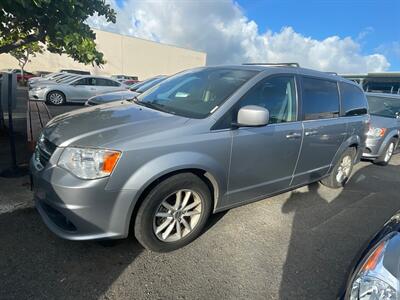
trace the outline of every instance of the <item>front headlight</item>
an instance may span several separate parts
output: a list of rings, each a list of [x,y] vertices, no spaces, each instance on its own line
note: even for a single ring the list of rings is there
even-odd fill
[[[76,176],[83,179],[95,179],[105,177],[110,175],[115,167],[121,155],[121,152],[112,150],[74,147],[68,147],[64,149],[58,162],[59,166],[67,170]]]
[[[47,88],[43,86],[38,86],[40,87],[33,87],[32,91],[33,89],[33,91],[37,91]]]
[[[377,278],[366,276],[357,278],[353,284],[350,299],[353,300],[396,300],[397,298],[395,289],[385,282]]]
[[[370,127],[368,133],[367,131],[367,136],[372,137],[383,137],[385,135],[386,129],[387,128],[378,128]]]
[[[398,300],[399,283],[399,279],[394,276],[387,268],[384,264],[385,252],[389,243],[394,242],[398,243],[399,235],[395,235],[390,238],[394,240],[393,241],[386,239],[382,241],[374,248],[372,252],[368,254],[366,259],[357,271],[349,288],[348,293],[348,297],[345,299],[356,300]],[[396,268],[399,261],[399,253],[395,253],[395,260]],[[390,261],[393,257],[393,253],[390,253]]]

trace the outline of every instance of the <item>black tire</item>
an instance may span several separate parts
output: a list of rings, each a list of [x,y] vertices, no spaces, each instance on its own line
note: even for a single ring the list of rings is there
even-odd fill
[[[58,106],[65,104],[66,100],[65,96],[62,92],[56,91],[52,91],[48,93],[46,99],[46,103],[53,105]]]
[[[356,154],[356,152],[354,148],[348,148],[342,155],[340,158],[337,162],[329,176],[321,180],[321,183],[326,186],[334,189],[341,188],[346,184],[351,175],[354,163],[354,159]],[[343,180],[338,180],[338,175],[340,166],[343,161],[348,155],[351,159],[350,168],[348,176],[344,177]]]
[[[135,219],[134,228],[135,236],[142,246],[150,250],[157,252],[167,252],[175,250],[188,244],[198,237],[204,228],[211,212],[211,195],[210,190],[206,184],[197,176],[191,173],[181,173],[168,178],[157,185],[148,194],[139,208]],[[156,214],[163,201],[178,191],[183,189],[192,190],[198,195],[201,200],[201,212],[196,225],[193,228],[187,235],[176,241],[163,241],[157,237],[153,226],[155,221],[154,220]]]
[[[392,157],[397,144],[397,140],[394,138],[392,138],[387,144],[384,150],[380,156],[373,161],[373,163],[377,165],[384,166],[388,165]],[[388,159],[386,156],[388,154],[389,148],[391,144],[393,145],[393,150]]]

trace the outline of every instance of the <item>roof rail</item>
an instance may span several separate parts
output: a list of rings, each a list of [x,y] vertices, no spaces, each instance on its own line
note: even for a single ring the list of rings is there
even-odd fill
[[[334,72],[325,72],[325,73],[330,75],[334,75],[338,76],[338,73]]]
[[[241,65],[257,65],[274,66],[282,66],[295,67],[299,68],[300,67],[299,63],[292,62],[290,63],[244,63]]]

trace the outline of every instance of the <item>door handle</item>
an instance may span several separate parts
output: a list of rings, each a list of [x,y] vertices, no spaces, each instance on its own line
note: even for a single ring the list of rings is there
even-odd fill
[[[287,140],[288,139],[292,139],[299,138],[301,137],[301,134],[299,133],[290,133],[286,135]]]
[[[308,136],[312,136],[318,134],[318,131],[314,130],[310,131],[305,132],[305,135]]]

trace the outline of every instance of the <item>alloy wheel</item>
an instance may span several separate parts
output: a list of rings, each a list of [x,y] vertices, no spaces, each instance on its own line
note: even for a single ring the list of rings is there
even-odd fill
[[[344,180],[350,176],[350,174],[352,166],[352,159],[350,155],[345,155],[341,161],[337,170],[336,178],[337,182],[341,183],[345,181]]]
[[[393,154],[394,150],[394,143],[390,143],[390,145],[389,145],[385,155],[384,160],[385,162],[389,162],[389,161],[391,158]]]
[[[158,239],[164,242],[175,242],[183,238],[193,231],[193,230],[199,222],[202,211],[202,201],[198,193],[192,190],[185,189],[178,191],[164,199],[157,210],[153,220],[153,230]]]
[[[59,93],[52,93],[51,95],[50,93],[49,100],[50,102],[55,105],[59,105],[63,103],[64,99],[62,95]]]

